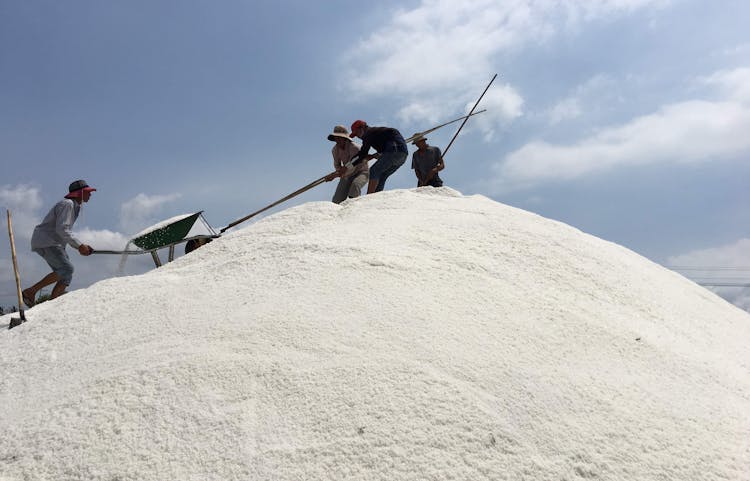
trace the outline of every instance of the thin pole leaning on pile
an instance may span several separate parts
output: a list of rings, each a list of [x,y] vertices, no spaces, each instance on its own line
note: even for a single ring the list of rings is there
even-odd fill
[[[244,217],[234,221],[223,228],[219,231],[221,235],[227,230],[241,223],[246,221],[255,216],[282,203],[315,187],[325,182],[327,178],[336,174],[336,170],[314,181],[267,206]],[[484,112],[486,110],[482,110],[450,121],[437,126],[420,133],[415,134],[405,141],[408,143],[420,135],[424,135],[445,126],[458,121],[464,118],[464,124],[468,117]]]
[[[18,269],[14,238],[12,227],[11,213],[7,209],[7,221],[12,257],[13,266],[14,270],[19,310],[20,314],[20,318],[11,318],[9,329],[17,326],[26,321],[23,306],[20,278]]]
[[[464,120],[443,152],[441,158],[444,158],[447,152],[456,138],[470,116],[473,115],[472,113],[476,108],[483,97],[497,76],[496,73],[492,78],[487,86],[474,105],[469,113],[464,119]]]
[[[326,178],[336,173],[335,171],[314,181],[309,184],[263,208],[233,222],[220,230],[220,233],[224,233],[227,230],[273,207],[309,190],[326,181]]]

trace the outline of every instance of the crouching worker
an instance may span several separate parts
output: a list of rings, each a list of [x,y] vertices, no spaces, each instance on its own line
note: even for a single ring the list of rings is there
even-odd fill
[[[352,159],[354,165],[358,165],[370,158],[378,157],[378,161],[369,169],[370,178],[368,186],[367,194],[382,191],[388,177],[397,171],[404,163],[408,154],[406,143],[398,130],[390,127],[371,127],[361,120],[357,120],[352,124],[350,137],[357,137],[362,139],[362,146],[359,152]],[[378,156],[369,156],[370,146],[377,150]]]
[[[87,256],[93,252],[91,246],[82,243],[72,236],[72,227],[78,217],[82,203],[89,201],[92,192],[97,189],[91,187],[83,180],[77,180],[70,184],[68,194],[56,204],[51,209],[40,224],[35,227],[31,240],[31,248],[45,260],[53,271],[34,285],[22,291],[23,302],[30,308],[34,305],[38,291],[51,284],[55,284],[49,299],[59,297],[71,283],[74,268],[66,252],[67,243],[77,249],[80,255]]]

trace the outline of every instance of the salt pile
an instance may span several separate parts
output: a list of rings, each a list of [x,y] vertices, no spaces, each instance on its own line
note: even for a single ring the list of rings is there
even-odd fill
[[[581,479],[639,480],[748,479],[750,459],[750,316],[704,289],[622,247],[585,234],[565,225],[477,196],[468,197],[447,188],[382,192],[336,205],[325,202],[310,203],[284,211],[227,235],[147,275],[110,279],[28,310],[29,322],[10,331],[0,330],[1,394],[0,479],[205,480],[246,479],[262,480]]]

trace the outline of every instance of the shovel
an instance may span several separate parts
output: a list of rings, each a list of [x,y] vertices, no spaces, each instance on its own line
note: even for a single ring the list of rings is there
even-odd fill
[[[20,313],[20,318],[11,317],[9,328],[11,329],[25,322],[26,322],[23,306],[20,278],[17,264],[17,260],[12,225],[11,214],[9,210],[7,210],[7,221],[12,257],[14,271],[17,291],[19,311]]]

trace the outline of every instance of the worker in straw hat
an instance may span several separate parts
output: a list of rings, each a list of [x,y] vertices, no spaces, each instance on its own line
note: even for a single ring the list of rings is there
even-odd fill
[[[93,251],[92,247],[81,242],[72,235],[72,227],[78,217],[82,204],[89,201],[92,192],[97,190],[89,185],[85,180],[76,180],[70,184],[68,194],[53,206],[40,224],[35,227],[31,240],[31,248],[47,262],[52,271],[38,282],[22,292],[23,301],[29,308],[34,305],[38,291],[45,287],[55,283],[49,299],[53,299],[63,294],[71,282],[74,269],[65,249],[67,244],[78,250],[79,254],[85,256],[91,255]]]
[[[355,165],[366,160],[372,146],[378,153],[378,160],[370,169],[370,180],[368,186],[368,194],[382,191],[388,177],[403,165],[408,155],[407,145],[399,131],[395,128],[385,127],[370,127],[364,120],[356,120],[351,127],[351,137],[359,137],[362,141],[362,146],[356,157],[352,159]]]
[[[338,125],[333,128],[333,133],[329,134],[327,139],[336,143],[332,149],[333,163],[336,173],[325,178],[329,181],[336,177],[340,177],[340,180],[335,191],[332,202],[338,204],[349,198],[354,198],[360,196],[362,189],[369,182],[369,168],[366,161],[362,162],[355,166],[351,165],[350,161],[360,150],[361,146],[353,141],[348,132],[345,126]]]
[[[418,182],[417,187],[426,186],[441,187],[443,183],[438,174],[445,167],[440,149],[435,146],[431,146],[427,144],[427,140],[423,135],[419,135],[411,142],[419,148],[412,155],[412,168],[415,172]]]

